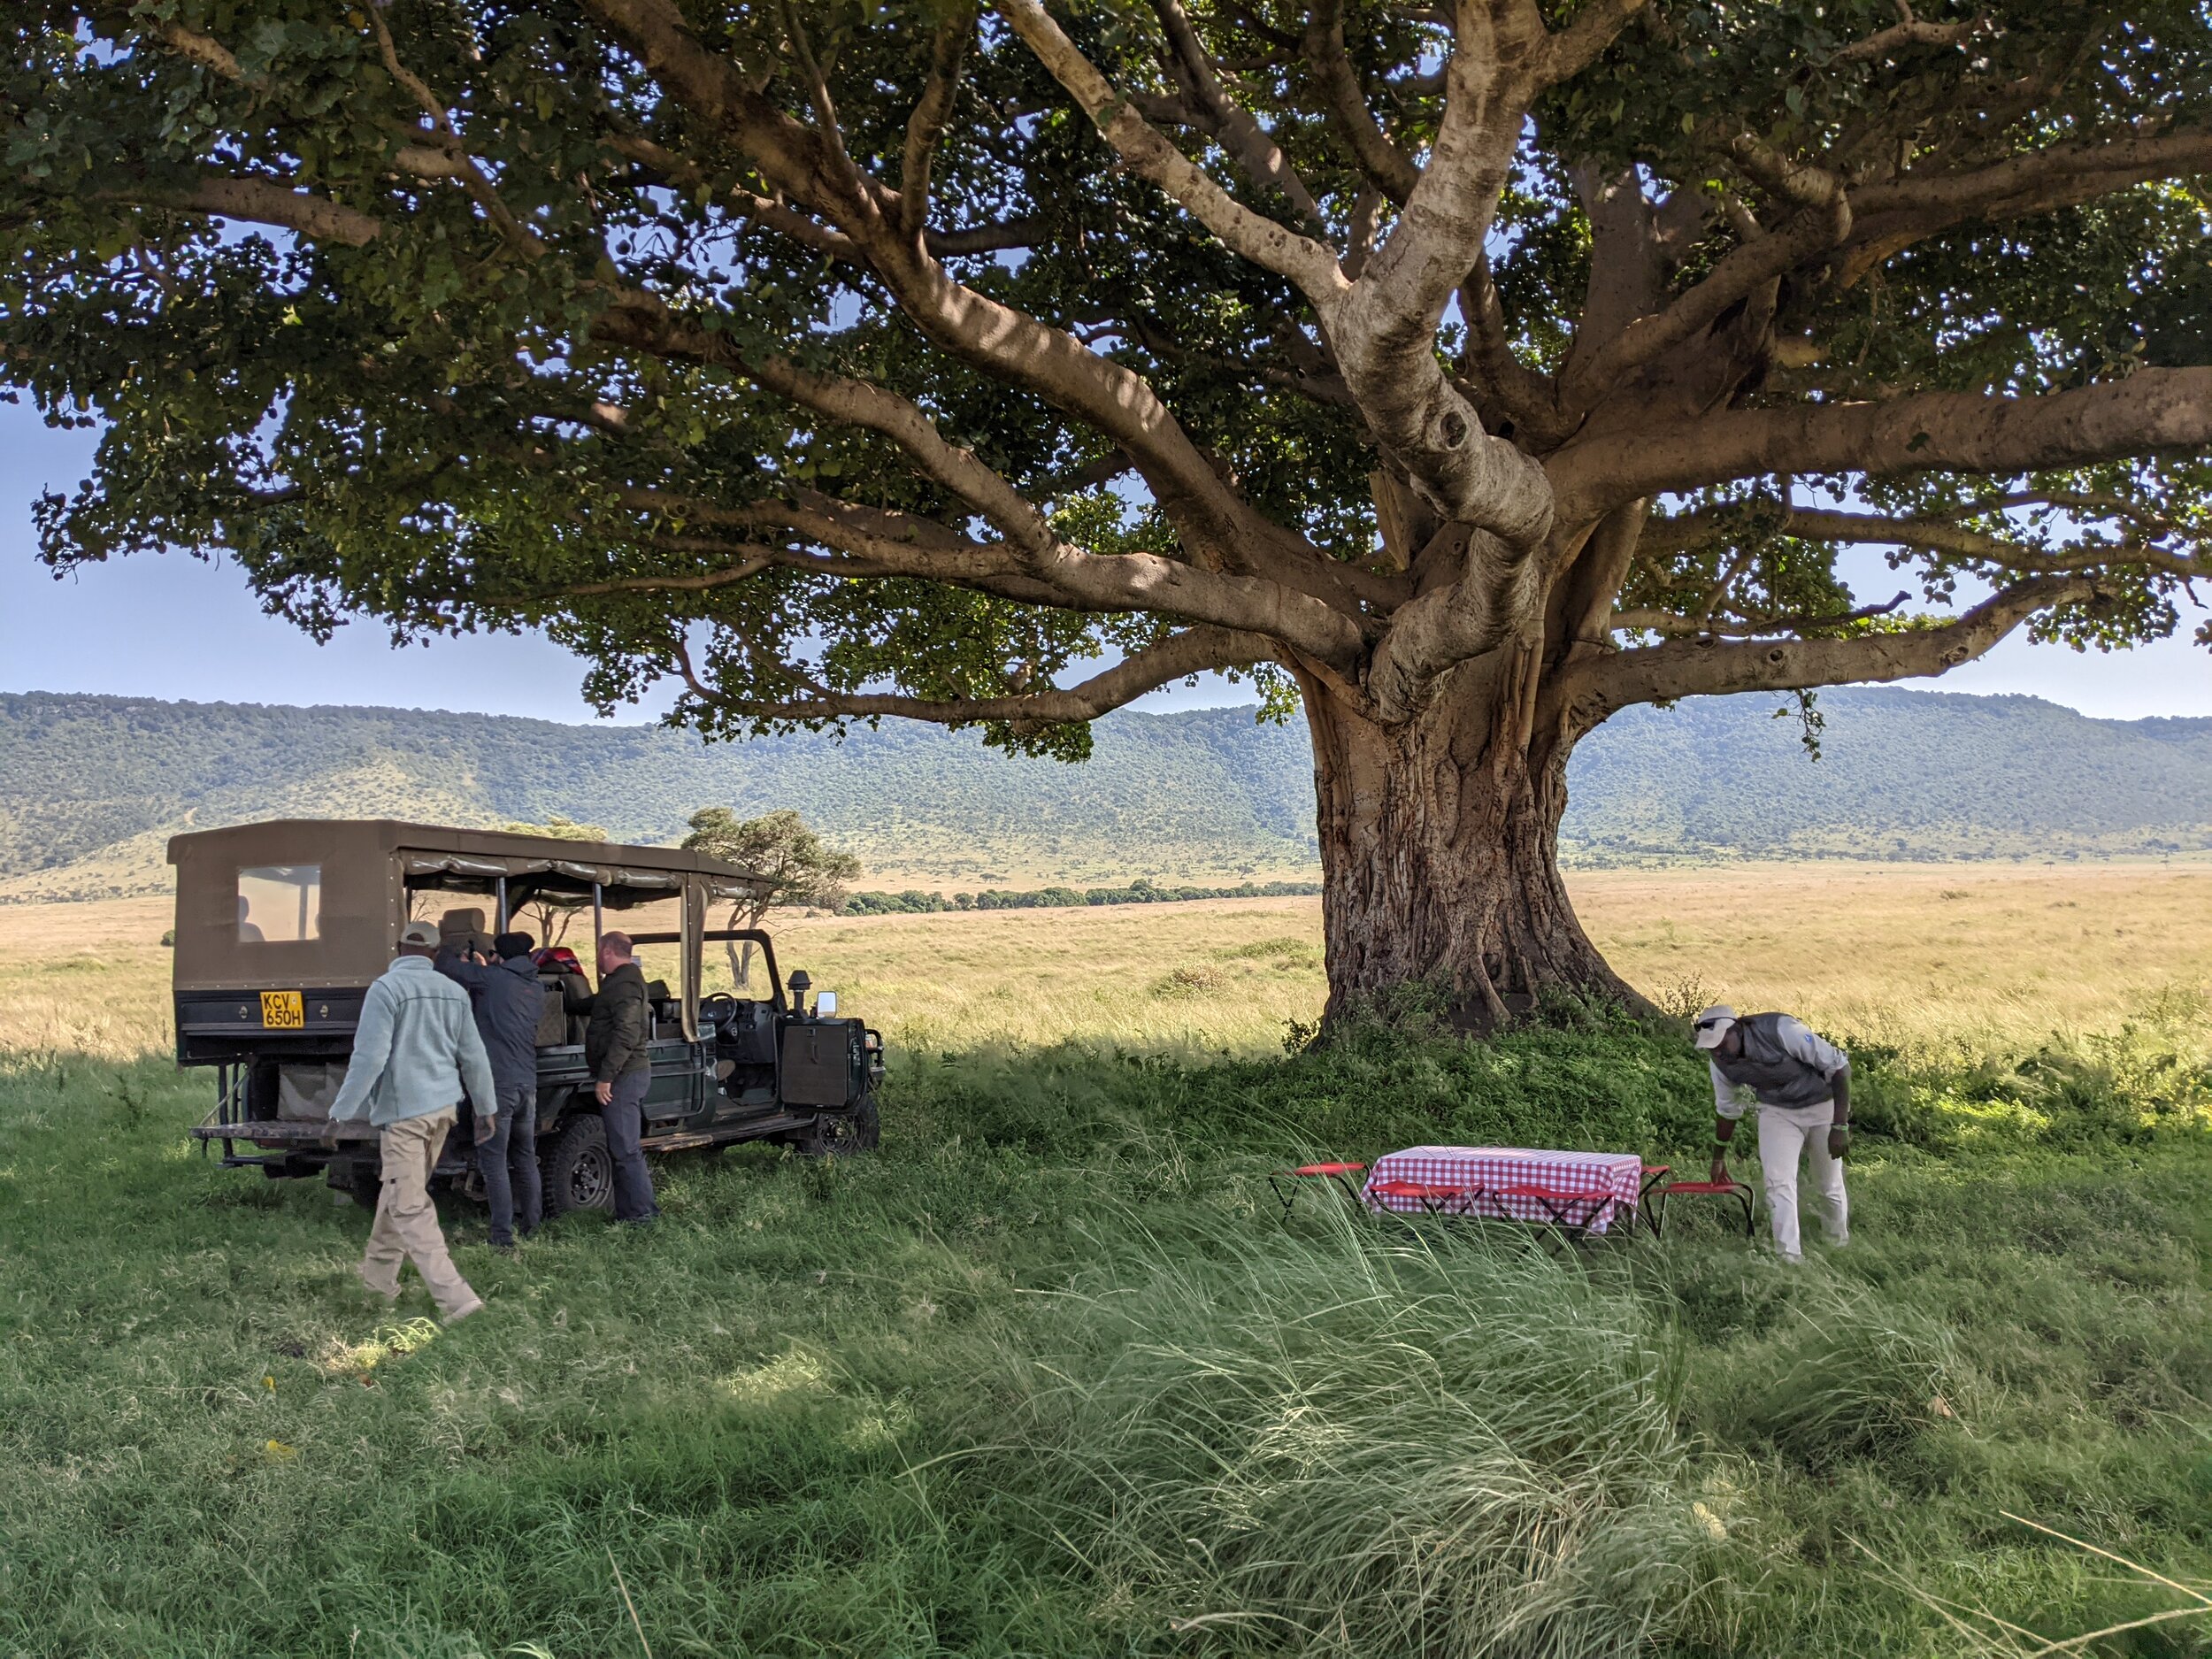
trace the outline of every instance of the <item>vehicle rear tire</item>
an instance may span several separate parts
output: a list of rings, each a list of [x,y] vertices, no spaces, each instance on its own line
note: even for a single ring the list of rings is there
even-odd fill
[[[613,1201],[614,1169],[603,1118],[595,1110],[584,1110],[571,1117],[541,1159],[544,1208],[549,1218],[580,1210],[611,1209]]]
[[[810,1128],[795,1136],[792,1143],[803,1156],[817,1157],[848,1155],[875,1150],[879,1142],[879,1113],[874,1095],[870,1092],[848,1110],[821,1113]]]
[[[377,1207],[380,1194],[380,1168],[378,1161],[373,1157],[356,1156],[333,1160],[326,1168],[326,1184],[360,1207],[373,1210]]]

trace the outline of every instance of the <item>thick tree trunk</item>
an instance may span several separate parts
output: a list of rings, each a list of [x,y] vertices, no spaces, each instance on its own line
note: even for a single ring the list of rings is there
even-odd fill
[[[1459,1028],[1485,1033],[1530,1011],[1548,987],[1596,994],[1640,1008],[1643,1000],[1614,974],[1577,920],[1556,866],[1557,831],[1565,803],[1565,746],[1532,746],[1519,712],[1525,695],[1471,667],[1455,671],[1422,717],[1401,726],[1372,723],[1316,683],[1303,687],[1314,750],[1329,993],[1325,1020],[1333,1025],[1409,984],[1432,987]]]

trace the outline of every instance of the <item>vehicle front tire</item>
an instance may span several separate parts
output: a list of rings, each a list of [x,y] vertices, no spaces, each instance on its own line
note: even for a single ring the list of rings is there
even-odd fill
[[[596,1111],[586,1110],[572,1116],[541,1159],[544,1208],[549,1218],[580,1210],[611,1209],[613,1198],[614,1169],[603,1118]]]
[[[875,1150],[879,1142],[879,1114],[875,1097],[871,1092],[847,1110],[818,1114],[812,1125],[795,1138],[793,1144],[803,1156],[817,1157],[848,1155]]]

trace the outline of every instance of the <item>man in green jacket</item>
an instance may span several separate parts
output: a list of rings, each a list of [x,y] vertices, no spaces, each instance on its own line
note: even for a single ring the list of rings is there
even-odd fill
[[[585,1056],[602,1111],[615,1178],[614,1210],[618,1220],[638,1224],[652,1221],[659,1213],[641,1147],[643,1106],[650,1082],[651,1013],[644,979],[628,935],[613,932],[602,936],[598,949],[599,989],[590,1001]]]
[[[489,1063],[465,990],[433,969],[439,935],[428,924],[414,923],[402,931],[397,957],[366,992],[347,1071],[329,1116],[341,1123],[365,1117],[380,1130],[381,1184],[376,1214],[359,1273],[369,1291],[389,1301],[397,1299],[401,1265],[411,1258],[449,1325],[469,1317],[484,1305],[451,1262],[428,1187],[465,1091],[477,1102],[496,1100]],[[488,1134],[493,1119],[480,1110],[480,1133]]]

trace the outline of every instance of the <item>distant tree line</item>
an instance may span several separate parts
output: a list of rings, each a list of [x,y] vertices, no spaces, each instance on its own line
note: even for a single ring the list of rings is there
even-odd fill
[[[837,914],[872,915],[1140,904],[1212,899],[1317,895],[1322,890],[1318,882],[1279,881],[1216,887],[1159,886],[1142,877],[1125,887],[1079,889],[1061,885],[1030,890],[987,889],[975,893],[955,893],[949,900],[942,893],[906,890],[902,892],[861,891],[848,894]]]

